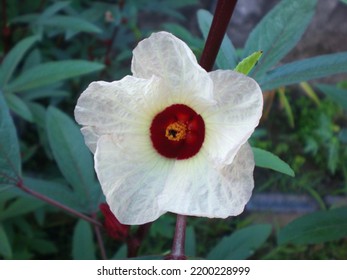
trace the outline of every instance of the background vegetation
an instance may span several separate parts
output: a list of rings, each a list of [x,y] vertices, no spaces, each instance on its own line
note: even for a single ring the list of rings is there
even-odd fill
[[[166,30],[184,40],[199,58],[213,17],[211,12],[201,8],[204,1],[140,0],[90,1],[86,0],[58,1],[53,0],[9,1],[3,0],[1,8],[2,37],[0,45],[0,259],[92,259],[104,257],[100,246],[103,242],[107,258],[125,258],[129,239],[139,238],[142,242],[139,255],[161,257],[170,251],[175,221],[174,215],[166,214],[152,224],[146,235],[139,237],[139,227],[132,227],[128,237],[113,237],[98,226],[81,218],[89,217],[93,222],[105,219],[98,208],[104,199],[94,173],[92,158],[71,115],[79,95],[92,80],[117,80],[130,73],[131,51],[141,39],[155,31]],[[199,218],[189,218],[187,233],[187,255],[193,258],[224,259],[347,259],[347,210],[346,206],[347,180],[347,79],[345,75],[334,84],[315,79],[347,72],[347,52],[321,55],[287,63],[281,61],[296,45],[314,16],[317,0],[282,0],[256,25],[241,48],[235,48],[230,38],[225,37],[216,64],[216,68],[233,69],[245,58],[257,51],[264,51],[260,59],[249,75],[256,79],[263,89],[265,103],[264,116],[251,141],[256,160],[255,193],[245,212],[241,216],[224,220]],[[41,194],[81,214],[79,218],[41,199]],[[188,26],[187,15],[196,17],[196,27]]]

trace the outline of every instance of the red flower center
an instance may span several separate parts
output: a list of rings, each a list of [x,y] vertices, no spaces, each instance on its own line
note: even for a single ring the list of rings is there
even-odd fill
[[[155,116],[152,122],[150,129],[151,139],[154,147],[158,153],[167,158],[186,159],[190,158],[198,153],[204,141],[205,135],[205,125],[201,116],[188,106],[181,104],[175,104],[166,108]]]

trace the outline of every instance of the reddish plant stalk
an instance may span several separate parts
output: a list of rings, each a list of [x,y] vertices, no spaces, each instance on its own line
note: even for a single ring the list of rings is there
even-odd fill
[[[7,12],[7,2],[6,0],[2,0],[2,36],[4,52],[4,56],[6,55],[10,48],[11,35],[11,31],[8,25]]]
[[[87,221],[99,227],[102,227],[101,223],[91,217],[90,217],[79,212],[63,204],[59,203],[59,202],[48,197],[40,193],[34,191],[29,188],[23,184],[21,180],[17,182],[17,187],[23,191],[47,203],[51,205],[61,209],[77,217]]]
[[[186,259],[185,252],[185,243],[186,223],[187,217],[184,215],[180,215],[178,214],[177,216],[175,232],[172,249],[170,254],[166,257],[166,259],[171,260],[184,260]]]
[[[225,34],[233,12],[236,6],[237,0],[218,0],[215,12],[211,26],[205,45],[200,61],[200,65],[208,72],[212,70],[213,66]]]
[[[107,260],[107,257],[105,248],[102,236],[100,231],[100,227],[94,224],[93,226],[97,241],[99,246],[101,257],[103,260]],[[97,216],[95,212],[92,216],[93,219],[97,220]]]

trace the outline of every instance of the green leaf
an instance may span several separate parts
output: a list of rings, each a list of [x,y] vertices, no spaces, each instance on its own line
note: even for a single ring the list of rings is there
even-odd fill
[[[2,224],[0,224],[0,255],[1,255],[5,258],[11,259],[12,257],[12,250],[11,245],[8,238],[5,230]]]
[[[46,128],[49,142],[55,159],[61,172],[65,178],[71,185],[82,201],[88,205],[91,205],[90,211],[93,211],[97,206],[98,196],[95,196],[95,188],[100,194],[100,190],[97,186],[94,174],[93,161],[91,154],[84,142],[84,140],[79,128],[71,118],[59,110],[53,107],[49,107],[47,111],[46,120]]]
[[[14,94],[6,94],[5,97],[6,100],[10,109],[24,119],[30,122],[33,122],[33,116],[30,110],[27,105],[22,99],[18,97]]]
[[[340,143],[337,138],[332,138],[329,144],[328,149],[328,168],[332,173],[333,175],[335,172],[339,161],[340,155]]]
[[[8,206],[5,210],[0,213],[0,220],[4,220],[15,217],[23,215],[31,212],[37,209],[42,207],[45,203],[42,201],[29,197],[21,197],[19,198],[18,198]]]
[[[78,260],[92,260],[96,259],[93,238],[93,233],[91,227],[91,225],[87,222],[83,220],[78,220],[74,230],[73,236],[72,251],[72,255],[73,259]]]
[[[347,52],[339,52],[341,53],[329,54],[301,60],[286,64],[278,67],[268,73],[260,82],[261,88],[264,90],[269,90],[288,85],[299,83],[301,82],[328,76],[341,73],[347,73]]]
[[[317,244],[340,239],[347,236],[347,207],[324,211],[317,211],[313,213],[305,215],[291,222],[279,231],[278,240],[279,245],[291,243],[292,244]]]
[[[217,56],[216,61],[217,66],[221,69],[233,69],[236,67],[238,58],[237,57],[236,51],[230,39],[225,35],[220,48],[219,52]],[[205,40],[206,40],[209,32],[213,17],[211,13],[206,10],[201,10],[197,11],[198,24],[201,31]]]
[[[53,254],[58,252],[58,249],[54,243],[50,241],[44,239],[28,238],[28,244],[32,250],[33,250],[41,254]]]
[[[29,91],[31,92],[25,92],[25,94],[22,94],[22,97],[26,100],[33,100],[45,98],[59,97],[62,98],[69,97],[70,95],[70,93],[66,91],[62,90],[45,88],[44,89]]]
[[[33,49],[28,55],[27,53],[25,60],[23,64],[23,67],[21,67],[21,72],[26,71],[32,68],[33,67],[38,65],[42,63],[42,57],[40,51],[37,49]]]
[[[288,164],[275,155],[269,152],[262,149],[252,147],[253,152],[255,161],[255,165],[259,167],[268,168],[285,174],[293,177],[295,176],[294,172]]]
[[[331,85],[320,84],[316,84],[318,85],[315,85],[318,89],[328,97],[330,98],[345,109],[346,111],[347,109],[347,90],[345,89],[341,89]],[[346,55],[347,57],[347,52]]]
[[[18,43],[16,45],[7,55],[4,59],[1,65],[0,70],[0,88],[6,85],[11,78],[13,74],[13,73],[27,51],[32,47],[35,42],[37,42],[38,38],[37,36],[33,36],[26,38],[21,41]]]
[[[186,232],[185,249],[185,251],[186,255],[192,257],[196,255],[196,238],[195,234],[194,227],[190,226],[188,226]]]
[[[48,18],[54,15],[61,10],[69,6],[70,5],[70,1],[61,1],[57,2],[48,7],[42,14],[41,12],[40,19],[47,18]]]
[[[21,161],[18,138],[15,127],[8,108],[3,96],[0,90],[0,184],[5,183],[10,183],[14,184],[20,179],[21,175]]]
[[[207,259],[214,260],[224,260],[228,259],[237,260],[242,260],[246,259],[252,255],[257,249],[261,247],[271,234],[272,226],[267,224],[261,224],[257,225],[253,225],[236,231],[232,234],[230,236],[224,237],[222,239],[210,252],[207,257]]]
[[[46,129],[46,108],[40,104],[32,102],[27,102],[27,104],[33,115],[34,122],[36,125],[37,133],[38,131],[39,140],[38,140],[41,146],[43,146],[44,150],[49,158],[53,158],[49,144]]]
[[[278,92],[281,106],[283,107],[286,113],[289,123],[290,127],[293,128],[294,128],[295,124],[294,119],[294,115],[291,108],[290,104],[288,100],[285,92],[285,88],[282,87],[278,89]]]
[[[302,82],[301,81],[300,86],[308,97],[318,106],[321,106],[320,99],[317,94],[313,89],[309,83],[307,82]]]
[[[127,257],[127,245],[125,244],[121,245],[120,247],[112,257],[111,260],[119,260],[126,259]]]
[[[242,73],[246,75],[252,70],[262,55],[263,52],[262,51],[258,51],[251,54],[251,55],[245,58],[236,66],[235,71]]]
[[[265,73],[268,70],[276,64],[295,46],[302,36],[313,16],[317,0],[283,0],[271,10],[252,31],[247,40],[244,48],[243,57],[247,57],[255,51],[259,50],[263,50],[263,55],[259,62],[250,75],[259,80]]]
[[[23,73],[6,87],[5,86],[5,91],[10,91],[19,92],[32,89],[37,88],[48,85],[67,79],[91,73],[92,72],[99,71],[104,68],[103,64],[81,60],[66,60],[64,61],[50,62],[38,65],[28,70]]]
[[[99,27],[92,23],[82,18],[78,18],[73,16],[60,15],[57,15],[46,18],[41,22],[39,22],[45,26],[60,28],[67,31],[81,32],[96,33],[101,33],[102,31]]]

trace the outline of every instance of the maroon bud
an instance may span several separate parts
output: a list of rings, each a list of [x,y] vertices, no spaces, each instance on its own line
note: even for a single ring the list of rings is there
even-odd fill
[[[124,241],[129,235],[130,226],[128,225],[124,225],[120,223],[111,211],[108,204],[106,203],[101,203],[99,207],[105,219],[104,220],[104,225],[105,229],[109,236],[115,239],[120,241]]]

